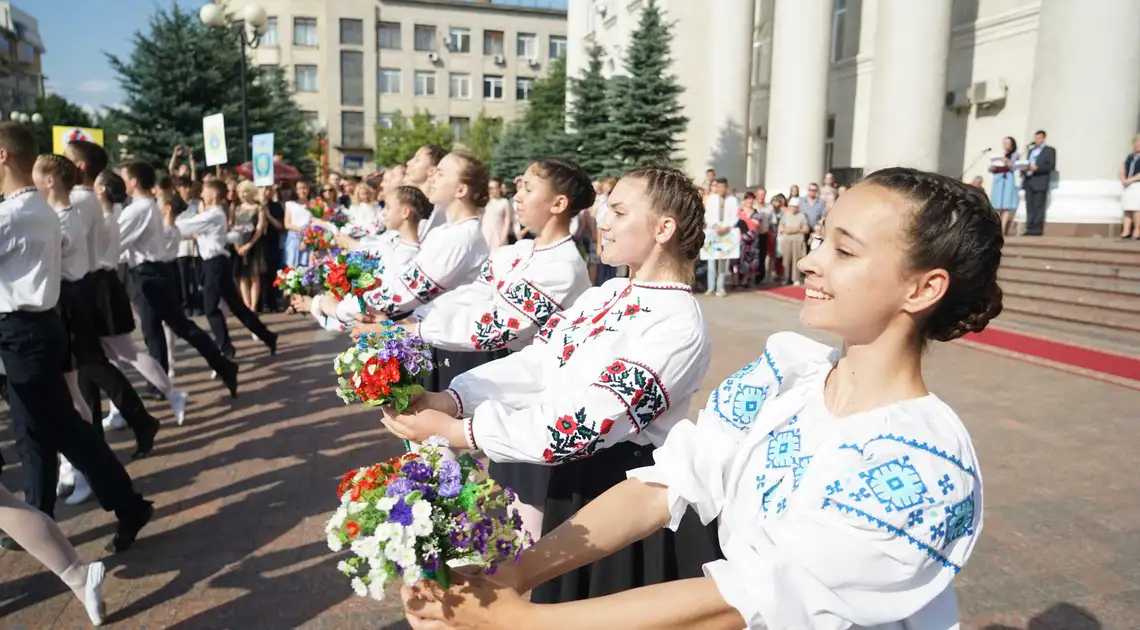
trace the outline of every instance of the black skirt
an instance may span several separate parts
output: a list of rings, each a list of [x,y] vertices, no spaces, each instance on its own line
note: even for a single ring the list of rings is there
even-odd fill
[[[424,386],[430,391],[438,392],[446,390],[454,378],[470,370],[510,354],[510,350],[504,350],[485,352],[459,352],[437,349],[433,350],[433,360],[436,369],[428,376],[428,383]],[[468,413],[474,410],[464,410]]]
[[[126,288],[115,270],[101,270],[94,273],[95,299],[97,322],[103,336],[114,336],[128,334],[135,330],[135,322],[130,300]]]
[[[720,550],[715,521],[704,527],[695,512],[690,511],[684,517],[676,533],[663,529],[638,542],[632,544],[597,562],[543,584],[533,591],[531,601],[538,603],[559,603],[603,596],[647,585],[703,576],[702,565],[723,558]],[[592,500],[627,478],[626,471],[653,464],[653,447],[625,442],[603,450],[593,457],[551,468],[544,512],[543,533],[548,533],[566,521]]]

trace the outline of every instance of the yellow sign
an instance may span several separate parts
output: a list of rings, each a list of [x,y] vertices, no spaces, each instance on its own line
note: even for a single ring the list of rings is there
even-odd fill
[[[104,133],[102,129],[77,127],[59,126],[53,126],[53,153],[61,155],[63,154],[65,146],[71,142],[78,140],[92,142],[103,147],[104,139]]]

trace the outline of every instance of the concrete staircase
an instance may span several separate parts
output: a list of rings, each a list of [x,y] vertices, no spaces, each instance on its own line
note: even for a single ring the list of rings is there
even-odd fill
[[[1051,320],[1094,330],[1105,329],[1131,337],[1133,333],[1140,335],[1140,242],[1102,238],[1029,237],[1008,237],[1005,242],[999,280],[1004,293],[1004,312],[1017,314],[1022,321],[1037,319]]]

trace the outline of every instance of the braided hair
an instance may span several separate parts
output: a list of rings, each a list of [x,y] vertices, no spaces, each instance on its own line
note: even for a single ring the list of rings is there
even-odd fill
[[[950,177],[909,168],[895,167],[875,171],[864,181],[903,195],[918,206],[907,234],[909,265],[916,270],[945,269],[949,277],[949,287],[921,327],[923,340],[950,341],[972,332],[979,332],[1002,311],[1002,291],[997,282],[1003,239],[1000,219],[984,192]]]
[[[623,178],[638,179],[645,183],[647,196],[653,209],[662,216],[673,218],[677,224],[676,236],[674,240],[683,263],[693,263],[698,259],[705,240],[704,223],[704,206],[700,192],[687,175],[675,168],[660,166],[645,166],[626,172]]]
[[[75,186],[82,181],[82,174],[76,165],[68,158],[55,154],[42,154],[37,157],[34,166],[35,171],[54,177],[58,181],[58,185],[65,191],[69,191]]]

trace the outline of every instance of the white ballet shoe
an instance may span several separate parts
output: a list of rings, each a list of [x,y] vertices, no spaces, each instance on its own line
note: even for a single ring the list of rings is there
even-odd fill
[[[128,426],[125,420],[119,412],[113,411],[102,420],[104,430],[110,430],[115,431],[124,429]]]
[[[168,400],[169,402],[177,425],[182,426],[184,421],[185,411],[187,405],[188,393],[180,390],[172,390]]]
[[[75,482],[74,489],[64,502],[68,505],[78,505],[90,499],[93,495],[93,490],[83,474],[77,472],[75,475]]]
[[[91,623],[97,627],[102,625],[105,614],[105,605],[101,589],[105,576],[105,568],[102,562],[97,561],[88,565],[88,572],[84,595],[84,604]]]

